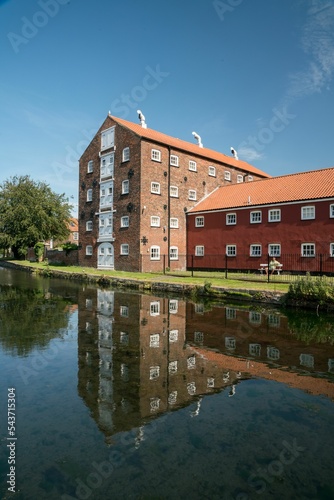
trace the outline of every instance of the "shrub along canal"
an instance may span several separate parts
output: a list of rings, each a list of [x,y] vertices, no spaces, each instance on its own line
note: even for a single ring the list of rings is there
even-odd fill
[[[334,316],[330,314],[280,309],[243,304],[185,300],[176,295],[152,294],[101,288],[97,285],[43,277],[0,267],[0,313],[1,429],[0,471],[1,475],[0,497],[22,499],[199,499],[245,499],[259,498],[334,499],[334,472],[332,442],[334,431]],[[9,423],[9,400],[15,400],[15,423]],[[8,434],[14,427],[15,435]]]

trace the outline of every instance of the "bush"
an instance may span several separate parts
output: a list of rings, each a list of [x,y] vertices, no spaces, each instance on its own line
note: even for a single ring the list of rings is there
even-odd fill
[[[314,279],[308,273],[305,278],[300,278],[295,282],[290,284],[288,294],[288,298],[295,300],[302,300],[306,301],[315,302],[321,305],[328,303],[334,302],[334,289],[333,285],[329,283],[322,277],[318,277]]]
[[[62,249],[64,250],[66,255],[68,255],[71,251],[76,250],[78,249],[78,245],[74,243],[66,242],[66,243],[62,245]]]
[[[37,259],[37,260],[41,260],[44,254],[44,252],[45,246],[43,242],[39,242],[35,244],[34,248],[34,252]]]

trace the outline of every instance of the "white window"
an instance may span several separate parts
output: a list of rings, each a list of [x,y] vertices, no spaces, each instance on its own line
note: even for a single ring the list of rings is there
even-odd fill
[[[120,249],[120,254],[123,255],[129,255],[129,245],[127,244],[121,244]]]
[[[253,223],[261,223],[262,219],[262,212],[260,211],[255,211],[250,213],[250,222]]]
[[[306,220],[315,219],[315,206],[305,206],[301,208],[301,218],[302,220]]]
[[[101,132],[101,150],[103,150],[111,147],[114,146],[114,135],[115,127],[111,127],[113,128],[110,128]]]
[[[93,171],[93,166],[94,164],[92,160],[90,160],[87,165],[87,173],[92,173]]]
[[[114,153],[111,153],[101,156],[100,165],[100,172],[101,178],[113,176],[114,166]]]
[[[158,216],[151,216],[151,227],[160,227],[160,217]]]
[[[125,216],[121,217],[121,226],[122,228],[129,227],[129,216]]]
[[[159,301],[155,301],[150,303],[150,315],[152,316],[156,316],[160,315],[160,303]]]
[[[236,223],[236,218],[237,220],[236,213],[228,213],[230,214],[226,214],[226,225],[235,225]]]
[[[334,204],[331,204],[330,207],[330,217],[333,218],[334,218]]]
[[[178,247],[170,247],[170,260],[178,260]]]
[[[248,181],[251,182],[253,181],[253,176],[249,175],[248,176]]]
[[[112,206],[113,200],[113,181],[108,181],[110,182],[101,182],[100,187],[100,207],[108,207]]]
[[[129,147],[125,147],[122,152],[122,162],[125,162],[130,160],[130,149]]]
[[[216,168],[213,166],[209,166],[208,168],[208,172],[209,176],[211,176],[215,177],[216,175]]]
[[[330,243],[330,256],[333,257],[334,257],[334,243]]]
[[[202,245],[197,245],[199,246],[195,246],[195,256],[204,256],[204,246]]]
[[[174,343],[178,341],[178,332],[180,332],[176,329],[172,329],[174,330],[170,330],[169,335],[169,341],[172,343]]]
[[[268,346],[267,349],[267,358],[273,360],[278,360],[280,357],[280,352],[277,348],[272,346]]]
[[[160,194],[160,184],[156,182],[151,182],[151,193],[158,194]]]
[[[261,247],[262,246],[257,244],[254,244],[250,245],[250,256],[258,257],[262,255]]]
[[[170,299],[169,302],[169,312],[172,314],[176,314],[178,311],[178,300],[176,299]]]
[[[87,192],[87,202],[91,202],[92,200],[92,195],[93,191],[92,189],[88,189]]]
[[[189,190],[188,195],[189,200],[191,200],[196,201],[197,197],[196,190]]]
[[[152,246],[150,250],[150,256],[151,260],[160,260],[160,247],[158,246]]]
[[[120,308],[120,316],[125,317],[129,317],[129,307],[127,306],[121,305]]]
[[[174,186],[170,186],[170,196],[173,197],[178,197],[178,187]]]
[[[231,173],[229,171],[225,171],[224,174],[224,178],[226,181],[230,181],[231,179]]]
[[[279,244],[269,244],[268,247],[268,252],[270,256],[274,257],[279,257],[281,254],[281,245]]]
[[[199,217],[195,217],[195,227],[204,227],[204,216],[197,216]]]
[[[99,222],[99,226],[102,227],[104,227],[105,223],[105,219],[104,218],[100,218]]]
[[[170,158],[170,164],[171,166],[175,166],[178,167],[179,165],[179,157],[175,155],[171,155]]]
[[[151,151],[151,158],[153,161],[157,161],[160,162],[161,160],[161,152],[159,150],[153,149]]]
[[[229,256],[236,256],[237,252],[237,250],[236,245],[226,245],[226,255]]]
[[[237,176],[237,183],[242,183],[243,181],[243,175],[239,174]]]
[[[129,192],[129,180],[123,180],[122,183],[122,194],[128,194]]]
[[[92,255],[93,253],[93,247],[91,245],[87,245],[86,248],[86,255]]]
[[[178,218],[170,218],[170,228],[178,228],[179,226],[178,222]]]
[[[86,224],[86,231],[92,231],[93,227],[93,222],[91,221],[87,221]]]
[[[193,171],[197,171],[197,165],[195,161],[190,160],[189,163],[189,170]]]
[[[261,344],[254,343],[250,343],[252,344],[249,344],[249,354],[252,356],[260,356],[261,352]]]
[[[268,222],[277,222],[281,220],[281,210],[279,209],[273,209],[268,211]]]
[[[150,337],[150,347],[153,348],[159,348],[160,342],[160,335],[158,334],[151,334]]]
[[[305,243],[301,245],[301,256],[304,257],[315,257],[315,244],[313,243]]]

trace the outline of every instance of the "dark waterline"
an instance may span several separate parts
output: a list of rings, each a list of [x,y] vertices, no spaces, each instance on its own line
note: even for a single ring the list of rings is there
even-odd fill
[[[0,268],[0,339],[1,405],[0,498],[34,499],[238,499],[334,499],[333,433],[334,429],[334,316],[271,309],[255,310],[245,306],[186,302],[176,297],[161,297],[106,290],[61,280],[52,280]],[[8,490],[9,454],[7,424],[7,388],[15,388],[16,399],[15,446],[15,496]]]

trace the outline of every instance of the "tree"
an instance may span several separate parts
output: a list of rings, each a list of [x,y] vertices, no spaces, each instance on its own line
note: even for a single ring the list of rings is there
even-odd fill
[[[18,258],[26,254],[27,249],[34,246],[38,242],[48,240],[52,238],[62,240],[66,239],[69,234],[69,223],[71,206],[67,202],[64,194],[60,195],[54,193],[46,183],[33,181],[29,176],[14,176],[0,185],[0,248],[7,249],[11,247],[15,257]]]

